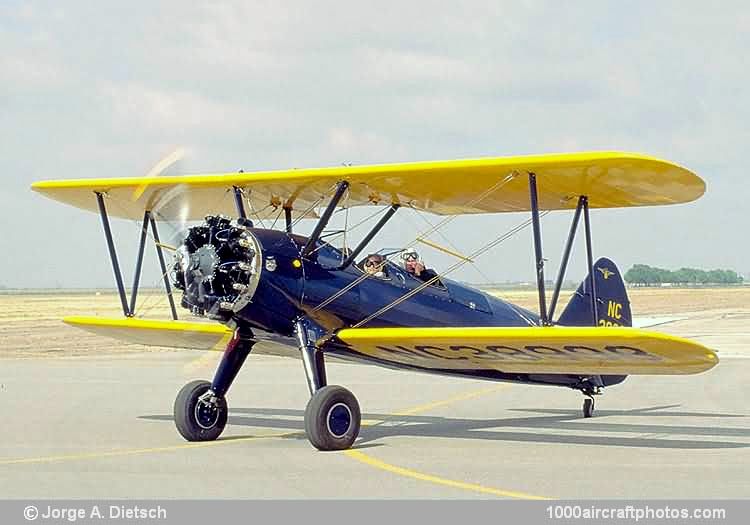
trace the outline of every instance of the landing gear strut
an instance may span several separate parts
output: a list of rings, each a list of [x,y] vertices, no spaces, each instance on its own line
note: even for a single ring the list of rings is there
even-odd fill
[[[296,324],[296,333],[311,397],[305,411],[305,432],[311,444],[316,448],[323,451],[342,450],[350,448],[358,436],[361,423],[361,414],[359,405],[354,395],[344,387],[333,385],[327,385],[324,357],[323,353],[314,344],[317,334],[314,324],[305,319],[299,319]]]
[[[213,382],[200,380],[189,383],[182,388],[178,394],[174,406],[174,420],[178,431],[187,441],[209,441],[217,439],[223,431],[226,425],[228,417],[228,408],[225,396],[228,390],[247,357],[255,342],[252,338],[252,333],[249,328],[241,326],[235,330],[232,338],[228,344],[214,378]]]

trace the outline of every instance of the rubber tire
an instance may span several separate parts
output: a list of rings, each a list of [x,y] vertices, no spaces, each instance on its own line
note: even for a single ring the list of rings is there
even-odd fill
[[[197,380],[185,385],[177,395],[174,405],[174,421],[178,431],[187,441],[212,441],[218,438],[225,428],[228,417],[228,409],[226,401],[222,396],[218,401],[220,412],[216,423],[213,427],[206,429],[200,426],[195,419],[195,407],[199,397],[211,388],[211,383],[203,380]]]
[[[583,407],[583,417],[585,418],[589,418],[593,416],[594,410],[594,400],[589,398],[588,398],[584,400]]]
[[[361,411],[356,398],[350,391],[343,387],[334,385],[329,385],[320,389],[310,398],[305,411],[305,431],[309,441],[318,450],[325,451],[344,450],[350,448],[359,434],[361,423]],[[329,410],[335,405],[341,403],[346,405],[352,415],[352,420],[348,429],[343,436],[337,437],[329,431],[327,420]]]

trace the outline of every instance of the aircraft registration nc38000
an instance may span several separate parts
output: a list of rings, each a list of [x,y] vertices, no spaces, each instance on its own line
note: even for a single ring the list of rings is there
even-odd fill
[[[228,420],[227,392],[250,352],[300,356],[311,396],[305,411],[305,429],[312,446],[322,450],[347,449],[360,433],[360,406],[348,389],[327,384],[325,360],[347,360],[429,373],[572,388],[584,393],[583,416],[592,416],[594,395],[634,374],[691,374],[708,370],[719,362],[716,353],[692,341],[632,328],[629,302],[620,271],[610,259],[593,260],[589,209],[663,205],[690,202],[704,194],[705,182],[687,169],[659,159],[630,153],[596,152],[247,173],[49,181],[34,183],[33,189],[53,199],[100,214],[123,311],[124,318],[72,317],[63,321],[99,334],[148,345],[201,349],[223,348],[224,354],[212,381],[192,381],[177,394],[173,415],[180,434],[190,441],[218,439]],[[374,273],[363,267],[364,249],[402,206],[450,218],[463,214],[514,212],[530,213],[519,226],[496,237],[469,257],[476,257],[526,226],[531,226],[540,311],[534,313],[444,277],[451,269],[420,279],[392,261],[397,251],[378,257]],[[144,251],[149,230],[153,236],[173,320],[138,319],[135,308]],[[549,305],[545,288],[540,216],[552,210],[573,210],[572,222]],[[354,248],[338,249],[326,240],[325,230],[335,210],[355,206],[374,206],[382,215]],[[109,216],[143,220],[133,287],[128,301],[109,224]],[[584,224],[588,275],[557,318],[554,314],[580,217]],[[203,220],[188,230],[176,252],[174,267],[166,264],[157,227],[159,220]],[[181,291],[181,307],[217,323],[178,320],[172,289]],[[293,233],[294,221],[309,217],[318,219],[309,237]],[[257,228],[261,219],[283,217],[283,229]]]

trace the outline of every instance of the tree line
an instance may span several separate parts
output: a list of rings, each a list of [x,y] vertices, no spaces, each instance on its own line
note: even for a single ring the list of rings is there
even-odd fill
[[[636,264],[625,273],[624,278],[627,283],[637,286],[652,286],[666,283],[680,285],[722,285],[739,284],[743,283],[743,277],[733,270],[704,270],[692,268],[683,268],[673,271],[641,264]]]

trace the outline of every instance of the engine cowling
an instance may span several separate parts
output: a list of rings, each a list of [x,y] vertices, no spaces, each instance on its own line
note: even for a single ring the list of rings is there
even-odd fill
[[[247,227],[222,216],[207,216],[204,223],[190,228],[176,255],[172,275],[173,285],[178,289],[183,291],[181,305],[196,315],[203,316],[226,323],[251,301],[259,282],[262,269],[262,256],[260,244]]]

